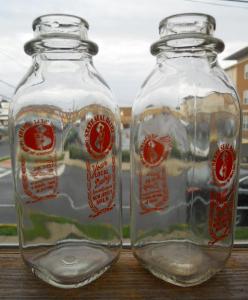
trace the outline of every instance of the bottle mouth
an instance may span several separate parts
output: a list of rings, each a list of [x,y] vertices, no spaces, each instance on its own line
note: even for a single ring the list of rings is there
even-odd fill
[[[151,45],[151,54],[156,55],[163,50],[168,51],[182,51],[186,49],[189,51],[195,51],[199,48],[219,53],[224,50],[224,45],[223,41],[213,36],[214,32],[216,28],[216,23],[215,18],[211,16],[206,14],[196,13],[184,13],[170,16],[164,19],[160,22],[159,27],[160,40],[156,42]]]
[[[89,29],[89,25],[87,21],[80,17],[72,15],[66,14],[46,14],[48,15],[43,15],[38,17],[34,20],[32,24],[32,28],[34,32],[34,36],[37,37],[41,35],[48,34],[55,34],[53,33],[62,34],[66,33],[69,34],[78,35],[80,38],[87,39],[87,30]]]
[[[186,13],[182,14],[178,14],[167,17],[162,20],[159,24],[159,30],[160,38],[170,35],[174,34],[191,33],[198,33],[203,34],[212,35],[216,28],[216,23],[215,18],[207,14],[197,13]]]
[[[29,56],[38,51],[85,51],[92,55],[97,54],[98,50],[97,44],[93,42],[88,39],[88,33],[89,25],[87,21],[80,17],[72,15],[66,14],[49,14],[38,17],[34,20],[32,26],[34,33],[34,39],[28,42],[24,46],[24,50]]]

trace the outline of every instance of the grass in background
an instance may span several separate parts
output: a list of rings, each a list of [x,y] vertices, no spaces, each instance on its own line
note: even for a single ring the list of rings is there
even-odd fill
[[[122,230],[122,234],[124,239],[126,239],[130,238],[130,226],[129,225],[125,225]]]
[[[48,239],[50,236],[49,223],[65,224],[74,225],[82,234],[86,238],[98,240],[110,240],[119,235],[110,225],[94,223],[85,225],[86,224],[81,224],[75,220],[68,218],[58,216],[41,214],[37,213],[30,214],[30,219],[32,223],[32,227],[24,230],[24,235],[27,239],[32,240],[38,237],[42,237]]]
[[[130,151],[128,150],[123,150],[122,153],[122,162],[130,162]]]
[[[35,221],[33,219],[34,225],[34,229],[30,229],[28,233],[30,238],[37,236],[37,234],[47,238],[50,235],[47,229],[44,225],[44,221],[42,221],[40,216],[36,216]],[[81,231],[90,236],[97,239],[100,237],[103,238],[102,232],[103,228],[97,224],[89,226],[85,225],[76,224],[74,222],[70,221],[71,224],[74,224],[79,227]],[[0,236],[17,236],[17,228],[16,224],[0,224]],[[248,229],[247,225],[242,227],[236,227],[235,234],[235,240],[248,240]],[[125,225],[122,230],[123,238],[126,239],[130,238],[130,225]],[[68,219],[62,218],[51,217],[47,219],[46,218],[46,222],[50,219],[49,221],[60,223],[68,223]],[[108,233],[105,237],[109,238]],[[110,229],[105,228],[106,231]]]
[[[16,224],[0,224],[0,236],[16,236],[17,234],[17,228]]]
[[[10,159],[10,156],[2,156],[4,157],[0,157],[0,162],[3,161]]]
[[[247,240],[248,243],[248,227],[244,226],[239,226],[241,227],[236,227],[235,234],[235,239],[238,240]]]

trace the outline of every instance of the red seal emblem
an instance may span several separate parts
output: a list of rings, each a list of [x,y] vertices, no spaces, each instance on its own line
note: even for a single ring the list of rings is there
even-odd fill
[[[53,125],[51,124],[46,120],[37,120],[39,121],[29,122],[26,123],[20,128],[19,133],[19,137],[20,145],[23,151],[33,154],[38,155],[40,154],[43,155],[52,151],[54,147],[55,143],[55,137]]]
[[[228,144],[222,144],[220,148],[216,151],[214,158],[212,162],[212,170],[215,183],[219,185],[224,185],[233,177],[234,171],[234,163],[236,159],[235,151],[234,150],[232,146]]]
[[[112,148],[113,143],[114,139],[114,127],[110,119],[104,115],[96,115],[95,117],[88,122],[85,132],[85,141],[87,150],[92,157],[96,159],[101,159],[107,155],[108,153]]]
[[[214,156],[212,163],[213,184],[217,187],[210,192],[210,198],[209,221],[209,232],[211,239],[208,245],[212,245],[219,241],[223,240],[230,235],[232,226],[235,195],[235,182],[231,182],[233,181],[236,163],[236,157],[235,152],[232,145],[226,144],[222,144],[217,150]],[[227,185],[230,181],[231,184]]]
[[[33,150],[40,151],[44,151],[49,150],[53,147],[54,143],[54,134],[53,129],[51,126],[44,124],[40,124],[42,125],[34,125],[27,129],[24,135],[24,142],[26,146]]]
[[[156,135],[152,134],[147,136],[146,136],[142,144],[140,149],[141,161],[147,166],[151,167],[155,167],[159,165],[167,156],[169,152],[171,149],[171,140],[170,136],[160,137],[160,138]]]
[[[47,120],[40,119],[30,122],[26,122],[19,130],[18,134],[20,147],[23,152],[29,153],[21,156],[21,174],[23,190],[24,192],[29,198],[25,203],[33,203],[56,198],[57,194],[58,179],[57,174],[57,169],[56,154],[52,154],[55,147],[55,136],[53,124]]]
[[[142,163],[140,172],[139,181],[140,205],[141,210],[140,213],[145,214],[156,211],[162,211],[167,207],[168,203],[168,198],[169,194],[167,184],[167,179],[165,166],[161,166],[162,161],[167,158],[172,148],[172,140],[170,136],[159,137],[156,135],[153,134],[146,136],[140,148],[140,158]]]
[[[86,160],[87,178],[88,204],[92,212],[89,217],[94,218],[110,211],[115,207],[116,183],[116,174],[115,157],[114,155],[110,155],[115,138],[115,130],[110,118],[104,115],[97,115],[88,122],[85,131],[85,142],[87,151],[94,160]]]

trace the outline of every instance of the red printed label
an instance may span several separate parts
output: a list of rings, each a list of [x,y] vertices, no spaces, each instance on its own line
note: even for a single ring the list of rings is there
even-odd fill
[[[150,167],[154,167],[159,165],[163,160],[167,158],[167,156],[171,149],[171,140],[170,136],[160,137],[160,138],[156,135],[151,134],[151,135],[146,136],[141,146],[140,150],[141,160],[146,166]]]
[[[152,170],[145,175],[140,174],[139,180],[140,192],[140,202],[141,214],[144,214],[155,211],[160,211],[164,210],[167,206],[168,196],[168,190],[166,180],[166,172],[164,168],[156,170]]]
[[[223,144],[216,152],[214,158],[212,162],[212,167],[214,179],[215,183],[219,185],[224,185],[233,177],[236,157],[235,152],[232,146],[228,144]]]
[[[31,199],[26,202],[31,203],[55,198],[57,195],[57,189],[58,181],[57,174],[56,155],[52,154],[55,144],[55,140],[54,127],[49,121],[41,119],[25,123],[20,129],[18,134],[19,138],[19,142],[22,150],[26,153],[21,156],[21,174],[23,190]]]
[[[115,159],[113,155],[111,165],[105,160],[99,164],[98,162],[94,163],[86,162],[87,170],[87,180],[88,198],[88,202],[90,207],[92,211],[91,217],[93,218],[112,210],[115,205],[114,203],[115,195]]]
[[[229,192],[225,190],[221,192],[216,192],[212,191],[210,194],[210,201],[209,224],[209,232],[211,237],[211,241],[209,241],[209,244],[212,245],[219,241],[223,240],[226,237],[231,233],[231,229],[233,216],[234,203],[235,195],[234,188]]]
[[[104,115],[97,115],[88,122],[85,132],[85,142],[88,153],[97,161],[86,160],[87,177],[88,204],[92,211],[91,217],[93,218],[103,214],[112,210],[115,205],[114,203],[115,197],[116,174],[115,157],[112,155],[108,157],[107,156],[112,148],[115,138],[115,132],[114,127],[110,119]]]
[[[145,138],[140,148],[140,155],[141,161],[144,166],[141,171],[139,177],[140,202],[141,214],[144,214],[155,211],[162,211],[167,207],[168,203],[168,192],[166,171],[164,166],[160,166],[163,160],[167,158],[172,148],[171,136],[159,137],[153,134],[145,137]]]
[[[233,216],[235,193],[235,182],[228,186],[228,183],[233,179],[234,175],[236,161],[236,157],[235,152],[232,146],[228,144],[223,144],[216,152],[213,159],[212,164],[212,171],[214,183],[217,189],[210,192],[210,199],[209,222],[209,233],[211,237],[211,241],[209,241],[209,244],[212,245],[219,241],[220,241],[227,237],[231,232]]]
[[[85,142],[87,150],[92,157],[96,159],[100,159],[106,156],[112,148],[112,147],[114,140],[114,127],[110,119],[104,115],[96,115],[95,117],[88,122],[85,132]]]
[[[48,123],[48,121],[42,119],[37,121],[29,122],[26,123],[20,128],[19,133],[19,137],[20,145],[23,151],[26,152],[37,155],[43,155],[52,151],[54,147],[55,141],[54,129],[52,124]]]

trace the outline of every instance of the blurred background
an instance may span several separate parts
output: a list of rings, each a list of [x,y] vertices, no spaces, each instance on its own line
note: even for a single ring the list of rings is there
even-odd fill
[[[116,100],[121,108],[123,157],[123,198],[124,236],[128,238],[129,226],[129,148],[131,107],[140,86],[155,64],[155,59],[150,53],[150,45],[159,38],[158,31],[159,20],[173,14],[191,12],[206,13],[215,17],[217,25],[215,36],[223,40],[226,46],[224,51],[219,57],[220,64],[226,71],[236,86],[240,97],[243,114],[243,132],[241,154],[241,164],[236,235],[237,240],[248,241],[248,36],[246,32],[248,25],[248,0],[157,0],[153,1],[147,0],[76,0],[72,1],[62,0],[44,1],[32,0],[12,0],[8,1],[0,0],[0,35],[1,39],[0,48],[0,192],[0,243],[16,243],[16,218],[14,208],[14,199],[11,174],[10,156],[8,142],[8,109],[11,98],[17,85],[31,64],[31,58],[24,53],[23,48],[24,43],[33,37],[32,22],[38,16],[51,13],[61,13],[74,14],[84,18],[90,23],[89,38],[99,44],[99,53],[94,59],[95,65],[113,90]]]

